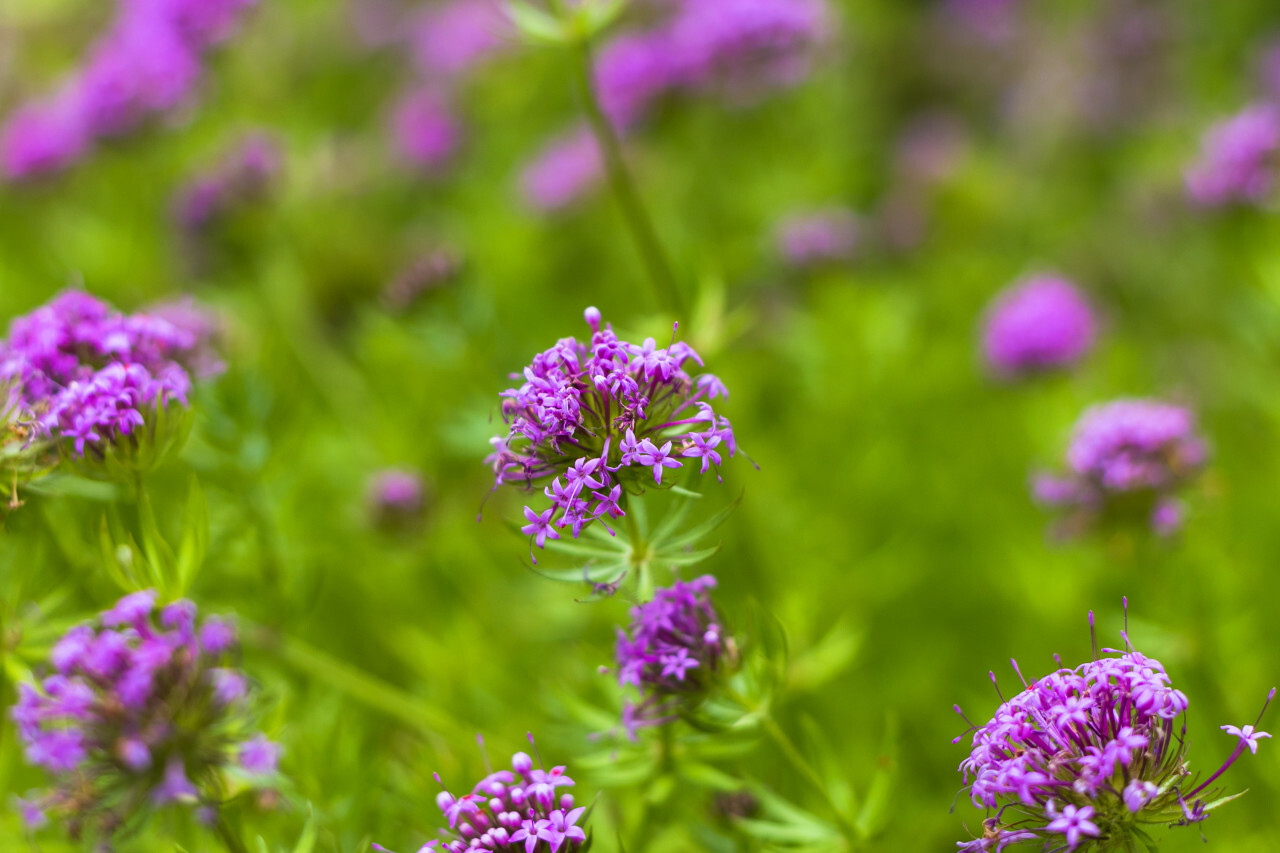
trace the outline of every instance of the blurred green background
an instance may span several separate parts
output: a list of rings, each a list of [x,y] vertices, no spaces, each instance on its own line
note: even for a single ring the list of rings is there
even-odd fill
[[[946,70],[934,4],[897,0],[838,0],[838,27],[807,83],[744,106],[695,99],[667,107],[630,143],[633,171],[693,308],[680,327],[733,392],[724,410],[759,470],[738,458],[704,489],[717,507],[745,493],[711,562],[726,619],[742,625],[751,601],[765,602],[786,628],[796,666],[778,714],[792,729],[811,717],[862,794],[879,766],[895,769],[879,850],[948,850],[982,819],[961,796],[955,703],[982,720],[997,706],[986,672],[1013,686],[1010,656],[1031,676],[1090,654],[1086,611],[1096,610],[1104,643],[1119,644],[1121,595],[1129,595],[1133,640],[1188,694],[1193,766],[1211,772],[1233,747],[1218,725],[1248,722],[1277,677],[1280,435],[1280,224],[1270,209],[1199,213],[1185,201],[1180,179],[1205,127],[1257,95],[1253,61],[1280,15],[1266,0],[1146,3],[1165,25],[1160,72],[1111,123],[1090,122],[1064,88],[1098,67],[1079,51],[1108,2],[1038,3],[1018,56],[968,78]],[[127,309],[188,292],[225,316],[227,373],[199,391],[197,428],[181,460],[155,475],[173,527],[190,475],[199,475],[213,508],[213,548],[193,591],[203,610],[239,613],[246,627],[245,665],[269,696],[268,730],[286,745],[282,768],[295,784],[277,810],[243,818],[273,849],[290,849],[313,808],[321,850],[414,849],[438,826],[433,770],[460,789],[484,769],[472,735],[481,731],[499,761],[537,732],[543,755],[568,765],[582,795],[599,789],[588,756],[609,750],[572,706],[618,707],[607,665],[627,601],[575,604],[579,589],[546,582],[527,569],[526,543],[506,527],[524,504],[519,493],[496,493],[475,520],[491,479],[482,459],[500,425],[496,395],[536,351],[583,329],[581,309],[593,303],[623,332],[664,336],[672,318],[660,313],[614,205],[600,192],[560,216],[537,215],[521,204],[515,182],[524,160],[577,113],[567,60],[552,49],[513,50],[465,83],[466,144],[448,176],[420,179],[390,156],[384,114],[411,71],[401,52],[364,48],[353,35],[351,7],[333,0],[263,0],[237,37],[217,53],[198,108],[180,122],[110,146],[55,180],[0,189],[0,317],[10,318],[77,283]],[[1027,489],[1028,474],[1060,460],[1072,423],[1086,405],[1121,395],[1163,395],[1195,406],[1212,447],[1212,468],[1193,495],[1186,532],[1168,543],[1132,533],[1053,543]],[[916,114],[942,110],[965,129],[959,165],[918,199],[924,237],[911,249],[867,251],[856,263],[805,273],[786,268],[774,247],[773,226],[788,212],[838,204],[875,217],[903,180],[893,163],[897,138]],[[983,306],[1020,274],[1053,268],[1080,283],[1106,316],[1102,345],[1071,374],[1001,385],[986,377],[975,348]],[[10,519],[0,551],[9,619],[80,618],[114,600],[89,538],[102,507],[92,496],[37,499]],[[272,198],[223,222],[196,266],[169,217],[172,192],[245,131],[263,129],[281,142],[284,168]],[[7,104],[51,81],[102,24],[102,10],[82,0],[0,2],[0,92]],[[1280,754],[1268,743],[1227,778],[1249,794],[1202,825],[1217,850],[1279,850]],[[759,850],[716,814],[708,791],[683,784],[648,810],[648,851]],[[430,483],[429,511],[419,529],[386,532],[373,524],[365,502],[369,476],[387,465],[419,470]],[[387,309],[380,293],[416,257],[444,245],[465,257],[461,274],[402,312]],[[816,811],[821,805],[769,744],[718,763]],[[645,786],[610,787],[597,810],[598,851],[637,835]],[[120,850],[215,849],[215,840],[174,813]],[[18,793],[39,785],[7,719],[0,735],[0,789]],[[1162,851],[1200,849],[1196,828],[1163,832]],[[2,849],[26,849],[15,814],[0,817]],[[52,616],[24,603],[63,594]],[[44,832],[40,849],[64,849],[57,832]]]

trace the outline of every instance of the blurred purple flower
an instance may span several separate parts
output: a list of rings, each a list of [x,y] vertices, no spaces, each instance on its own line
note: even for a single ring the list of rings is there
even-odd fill
[[[830,11],[822,0],[684,0],[668,26],[667,43],[681,84],[693,88],[720,91],[734,98],[753,97],[764,91],[795,85],[807,76],[815,49],[827,33],[830,25]]]
[[[67,85],[58,93],[44,100],[31,101],[21,106],[11,115],[0,133],[0,165],[6,178],[22,179],[59,171],[79,159],[90,145],[90,136],[81,105],[81,93],[75,85]]]
[[[127,595],[91,625],[75,626],[56,644],[51,660],[56,671],[34,684],[21,684],[19,699],[11,713],[26,748],[27,761],[49,770],[55,786],[26,805],[63,820],[73,827],[91,826],[107,836],[131,815],[119,813],[120,804],[214,801],[223,795],[224,781],[204,792],[192,780],[213,780],[229,767],[241,765],[257,773],[243,758],[246,749],[264,768],[277,749],[261,736],[245,739],[251,700],[244,688],[230,693],[219,687],[230,675],[243,687],[247,682],[242,674],[228,667],[228,645],[213,652],[197,643],[196,610],[190,602],[178,602],[158,611],[154,590]],[[152,772],[152,756],[166,756],[163,775]]]
[[[677,82],[676,71],[672,61],[672,54],[664,30],[645,33],[633,33],[620,36],[605,44],[600,50],[595,63],[595,85],[602,109],[619,131],[625,131],[637,123],[654,103]]]
[[[404,94],[393,107],[391,123],[396,149],[406,161],[430,173],[440,173],[457,151],[461,138],[461,127],[442,96],[431,88],[421,88]]]
[[[710,590],[716,586],[716,578],[706,575],[689,582],[677,581],[672,587],[655,589],[652,601],[632,607],[630,631],[617,628],[616,657],[619,685],[633,685],[641,691],[642,699],[638,704],[628,703],[622,720],[628,737],[635,739],[638,728],[662,724],[674,718],[681,709],[687,710],[703,698],[722,669],[735,665],[736,649],[732,639],[724,635],[722,623],[710,599]]]
[[[1023,0],[943,0],[943,15],[960,29],[972,37],[991,45],[1004,45],[1016,39],[1022,32],[1021,16]]]
[[[11,322],[8,340],[0,341],[0,381],[17,382],[22,403],[40,414],[40,427],[54,437],[72,440],[76,455],[83,455],[87,445],[115,441],[145,423],[145,413],[175,403],[186,404],[193,369],[217,369],[201,327],[176,325],[163,317],[144,313],[124,316],[94,297],[81,291],[66,291],[45,306]]]
[[[564,209],[578,200],[597,185],[604,176],[604,164],[598,144],[588,127],[581,127],[554,140],[535,157],[522,171],[520,181],[522,194],[527,203],[538,210],[552,212]]]
[[[1212,126],[1203,137],[1200,157],[1186,172],[1186,187],[1193,201],[1203,206],[1214,207],[1232,203],[1257,204],[1267,199],[1276,184],[1276,171],[1280,164],[1280,107],[1269,104],[1256,104],[1236,115]]]
[[[87,154],[95,138],[122,136],[156,117],[173,111],[191,100],[202,72],[202,52],[229,35],[252,0],[120,0],[106,32],[90,46],[80,67],[67,76],[56,95],[25,102],[7,119],[0,140],[5,176],[16,180],[61,170]]]
[[[999,295],[988,310],[983,332],[983,350],[987,363],[1000,376],[1017,376],[1032,372],[1069,366],[1075,363],[1091,349],[1095,341],[1097,324],[1093,312],[1086,299],[1072,283],[1058,276],[1041,275],[1029,278]]]
[[[1074,509],[1085,524],[1111,513],[1117,515],[1134,510],[1160,535],[1170,535],[1182,522],[1183,509],[1173,496],[1203,469],[1207,456],[1206,444],[1197,431],[1194,416],[1188,409],[1153,400],[1123,399],[1089,408],[1076,425],[1067,456],[1069,471],[1064,477],[1038,476],[1033,487],[1037,501],[1050,506]]]
[[[511,23],[496,0],[452,0],[443,4],[427,7],[414,28],[414,55],[420,70],[431,77],[453,77],[471,70],[482,61],[503,49],[505,41],[512,36]]]
[[[780,222],[777,228],[777,242],[782,255],[789,265],[796,267],[804,267],[851,261],[862,243],[862,223],[853,212],[843,208],[831,208],[788,216]]]
[[[174,219],[187,235],[195,235],[236,210],[266,197],[281,168],[283,156],[275,138],[263,132],[252,132],[238,139],[222,156],[216,165],[193,176],[175,193],[172,205]]]

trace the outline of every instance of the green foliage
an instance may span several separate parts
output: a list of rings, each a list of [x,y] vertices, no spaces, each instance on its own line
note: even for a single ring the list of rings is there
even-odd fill
[[[193,423],[173,424],[111,469],[58,474],[17,490],[25,505],[8,510],[14,467],[22,480],[38,466],[0,435],[0,686],[7,706],[62,632],[131,589],[150,585],[240,620],[245,667],[270,699],[264,728],[283,743],[288,788],[231,816],[256,853],[364,853],[374,841],[406,851],[435,835],[435,770],[457,791],[485,773],[475,732],[500,763],[533,731],[548,762],[568,764],[581,803],[595,797],[593,853],[807,850],[944,850],[982,828],[960,789],[957,703],[982,720],[998,703],[984,674],[1015,655],[1029,678],[1090,654],[1085,611],[1095,609],[1105,644],[1119,643],[1119,596],[1130,595],[1133,638],[1191,699],[1192,767],[1209,773],[1233,746],[1216,726],[1247,721],[1276,677],[1276,484],[1280,477],[1280,222],[1270,209],[1196,213],[1184,204],[1180,174],[1206,124],[1254,98],[1251,56],[1280,20],[1272,2],[1171,0],[1173,59],[1148,119],[1104,131],[1037,112],[1062,100],[1024,97],[1006,116],[1002,89],[962,90],[929,77],[925,3],[838,2],[841,30],[805,85],[742,105],[707,98],[665,105],[629,143],[627,162],[692,310],[680,329],[733,392],[723,409],[760,470],[736,456],[722,472],[653,496],[637,539],[600,530],[551,545],[530,572],[525,540],[506,529],[525,502],[518,490],[495,492],[475,520],[492,480],[481,461],[499,421],[499,393],[533,353],[580,329],[582,308],[595,303],[629,335],[671,334],[621,217],[603,192],[556,216],[537,216],[517,203],[514,176],[533,151],[580,116],[563,50],[515,50],[482,71],[461,92],[468,142],[452,172],[438,181],[411,174],[390,155],[383,113],[414,74],[402,57],[361,47],[340,0],[264,0],[243,31],[217,54],[199,105],[180,121],[107,146],[65,176],[0,191],[0,318],[28,311],[75,282],[129,309],[187,292],[224,314],[226,374],[194,391]],[[1052,542],[1027,490],[1028,473],[1057,464],[1075,418],[1087,404],[1123,395],[1163,395],[1195,404],[1213,456],[1182,536],[1166,543],[1126,528],[1071,542]],[[613,629],[654,585],[705,571],[718,576],[717,603],[745,652],[733,690],[682,723],[631,742],[613,737],[622,704],[611,676]],[[895,195],[894,140],[913,114],[938,107],[960,115],[969,137],[955,174],[924,193],[925,240],[910,252],[871,251],[854,263],[799,273],[779,261],[772,230],[786,212],[839,203],[873,215]],[[975,353],[978,322],[992,295],[1027,270],[1060,269],[1088,290],[1107,318],[1100,348],[1074,372],[1013,384],[991,381]],[[245,130],[263,127],[279,136],[287,157],[278,194],[211,235],[204,263],[194,265],[166,214],[175,188]],[[101,22],[91,2],[65,0],[0,7],[15,36],[5,103],[49,77]],[[1280,761],[1268,743],[1231,769],[1230,791],[1250,789],[1202,826],[1219,850],[1273,848]],[[430,502],[419,527],[393,531],[378,527],[364,500],[368,478],[389,465],[417,469],[429,479]],[[401,312],[388,311],[380,293],[423,250],[456,245],[467,259],[460,276]],[[526,39],[576,43],[639,11],[583,2],[571,29],[544,7],[512,6]],[[210,829],[171,809],[119,845],[121,853],[218,850]],[[0,730],[0,786],[7,797],[41,786],[7,718]],[[1148,827],[1154,850],[1200,850],[1197,830]],[[1049,3],[1052,22],[1067,33],[1102,3]],[[0,850],[28,849],[15,811],[0,808]],[[620,594],[584,596],[572,583],[624,584]],[[38,850],[86,850],[47,829]]]

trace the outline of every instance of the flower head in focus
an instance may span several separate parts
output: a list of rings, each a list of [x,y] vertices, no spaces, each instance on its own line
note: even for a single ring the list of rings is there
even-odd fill
[[[985,821],[983,836],[957,845],[970,853],[999,850],[1028,841],[1058,850],[1130,849],[1145,837],[1141,825],[1183,825],[1200,821],[1225,801],[1214,784],[1246,749],[1256,753],[1258,739],[1270,736],[1253,726],[1221,728],[1238,741],[1227,762],[1202,782],[1187,769],[1186,723],[1178,721],[1189,705],[1186,695],[1173,687],[1163,665],[1132,647],[1125,629],[1125,650],[1103,649],[1103,655],[1073,669],[1063,668],[1028,684],[1023,691],[1002,703],[989,723],[971,728],[971,755],[960,765],[973,805],[997,812]]]
[[[1198,475],[1207,460],[1207,449],[1189,409],[1155,400],[1121,399],[1089,408],[1077,423],[1067,455],[1068,472],[1063,476],[1042,475],[1034,478],[1033,489],[1037,501],[1047,506],[1066,508],[1073,512],[1072,525],[1079,528],[1100,520],[1122,521],[1137,516],[1159,533],[1167,535],[1180,527],[1183,513],[1176,493]]]
[[[1075,286],[1066,280],[1055,276],[1035,276],[1000,294],[988,311],[983,332],[983,352],[988,365],[997,375],[1011,377],[1066,367],[1078,362],[1092,347],[1096,338],[1096,319],[1088,302]]]
[[[63,822],[74,837],[84,833],[108,837],[136,813],[171,803],[193,806],[217,806],[238,789],[268,788],[274,780],[279,749],[253,730],[253,691],[245,674],[231,664],[237,638],[232,624],[215,616],[198,623],[195,605],[186,600],[158,607],[156,592],[149,590],[127,595],[91,623],[72,627],[54,646],[50,656],[51,673],[33,684],[22,684],[11,714],[24,744],[27,761],[48,771],[53,786],[27,803],[28,823],[52,818]]]
[[[686,464],[705,473],[736,453],[734,434],[729,421],[714,410],[713,401],[728,394],[721,380],[710,374],[691,376],[686,367],[703,361],[689,345],[678,341],[661,348],[652,337],[637,345],[620,339],[593,307],[584,314],[593,334],[586,342],[564,337],[513,378],[524,382],[502,393],[507,433],[491,439],[494,450],[486,459],[493,469],[497,485],[510,484],[532,489],[541,484],[550,507],[540,512],[526,506],[524,531],[542,548],[546,539],[560,539],[559,529],[569,529],[576,537],[586,525],[625,516],[624,496],[674,486]]]

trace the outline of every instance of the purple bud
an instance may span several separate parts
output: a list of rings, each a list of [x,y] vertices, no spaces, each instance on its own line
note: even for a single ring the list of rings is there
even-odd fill
[[[584,318],[587,323],[594,332],[599,331],[602,318],[601,312],[595,307],[591,306],[584,310]]]
[[[527,754],[523,752],[517,752],[512,759],[512,767],[514,771],[522,776],[526,776],[533,770],[533,762],[531,757]]]
[[[121,761],[135,772],[140,772],[148,768],[151,763],[150,751],[144,742],[135,738],[122,739],[117,746],[117,751]]]

